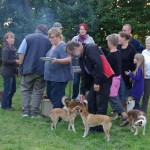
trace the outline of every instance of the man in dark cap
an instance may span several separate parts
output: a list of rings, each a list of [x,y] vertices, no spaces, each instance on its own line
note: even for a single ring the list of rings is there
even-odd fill
[[[63,28],[61,24],[62,23],[56,22],[53,24],[53,27],[60,28],[62,31]]]
[[[48,29],[46,25],[42,24],[36,28],[36,29],[35,33],[27,35],[22,42],[20,46],[18,51],[20,64],[21,64],[20,68],[20,72],[22,76],[21,81],[21,86],[22,106],[22,117],[27,117],[31,116],[33,118],[38,116],[39,111],[39,107],[42,97],[45,86],[45,82],[43,78],[44,72],[44,61],[40,60],[40,57],[45,57],[47,52],[51,47],[50,41],[49,40],[47,36]],[[30,107],[31,98],[32,96],[32,103]]]

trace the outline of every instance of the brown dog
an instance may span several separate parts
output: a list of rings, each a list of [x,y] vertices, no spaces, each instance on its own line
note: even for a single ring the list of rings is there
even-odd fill
[[[86,137],[88,133],[90,127],[94,127],[100,125],[104,126],[103,127],[103,129],[105,133],[105,137],[107,140],[108,142],[110,139],[110,134],[109,132],[112,125],[112,118],[106,115],[92,114],[88,113],[88,112],[85,108],[78,106],[75,108],[73,109],[78,109],[78,111],[82,119],[85,129],[83,137]]]
[[[142,111],[134,109],[128,112],[129,129],[133,132],[134,132],[133,129],[134,128],[136,128],[136,130],[134,134],[135,135],[139,134],[138,133],[138,128],[139,126],[143,126],[143,135],[145,135],[145,131],[146,121],[146,114]]]
[[[56,126],[59,118],[60,118],[64,121],[65,121],[69,122],[68,129],[68,131],[69,129],[70,131],[72,126],[72,129],[75,133],[76,132],[75,129],[74,125],[74,121],[76,116],[77,115],[75,110],[73,110],[75,111],[66,109],[60,108],[56,108],[52,109],[49,113],[49,116],[52,122],[51,125],[51,129],[52,131],[55,127],[56,130]]]
[[[67,108],[71,110],[77,106],[86,107],[87,109],[87,103],[81,103],[77,100],[73,100],[67,96],[63,96],[62,99],[62,103],[65,107],[66,108]]]

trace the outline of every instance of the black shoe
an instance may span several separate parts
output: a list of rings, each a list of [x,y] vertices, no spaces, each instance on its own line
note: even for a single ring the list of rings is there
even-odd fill
[[[94,133],[92,134],[96,133],[95,127],[90,127],[89,132]]]
[[[8,110],[13,111],[15,111],[15,108],[14,107],[10,107],[9,109],[8,107]]]
[[[96,126],[95,129],[96,132],[104,132],[103,128],[100,124],[100,126]]]
[[[122,127],[126,126],[129,122],[127,119],[121,122],[120,127]]]
[[[2,108],[2,110],[14,111],[14,108]]]

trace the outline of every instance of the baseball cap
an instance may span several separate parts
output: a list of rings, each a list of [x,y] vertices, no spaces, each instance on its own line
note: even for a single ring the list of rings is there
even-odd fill
[[[53,24],[53,28],[54,27],[62,29],[63,28],[61,24],[62,23],[56,22]]]

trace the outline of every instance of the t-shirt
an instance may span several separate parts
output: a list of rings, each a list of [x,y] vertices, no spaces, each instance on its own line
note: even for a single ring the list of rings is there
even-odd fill
[[[115,74],[115,76],[119,76],[121,73],[121,54],[118,50],[114,52],[110,52],[107,56],[108,57],[106,57],[109,63]]]
[[[70,64],[63,64],[57,63],[59,64],[53,64],[49,61],[47,61],[45,62],[44,73],[44,79],[47,81],[62,82],[66,82],[73,79],[73,73],[72,66],[71,62]],[[65,50],[66,46],[67,45],[63,42],[61,42],[54,50],[53,48],[49,50],[46,56],[49,57],[60,59],[68,57],[70,57],[66,52]]]

